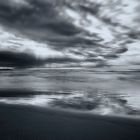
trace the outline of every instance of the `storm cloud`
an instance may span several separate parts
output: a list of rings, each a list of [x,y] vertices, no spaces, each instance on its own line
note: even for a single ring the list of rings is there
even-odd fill
[[[130,2],[126,0],[121,1],[117,0],[117,1],[112,0],[109,2],[105,1],[85,0],[78,1],[70,0],[22,0],[0,0],[0,20],[1,34],[0,38],[1,42],[0,51],[0,65],[17,66],[23,67],[38,66],[53,63],[63,64],[63,63],[67,64],[76,63],[73,65],[82,66],[86,64],[89,65],[96,66],[125,65],[123,64],[129,65],[138,64],[137,57],[134,62],[133,62],[128,59],[130,55],[136,58],[139,54],[139,50],[137,45],[134,50],[130,48],[132,48],[133,44],[139,45],[138,44],[140,36],[139,19],[139,14],[138,10],[140,6],[139,1],[135,0]]]
[[[16,53],[12,52],[8,51],[10,52],[0,52],[0,65],[2,66],[17,67],[21,68],[22,67],[27,67],[31,66],[29,67],[36,65],[40,65],[44,63],[44,62],[40,60],[35,58],[34,56],[24,53]]]
[[[55,34],[64,35],[64,36],[74,35],[80,32],[74,25],[70,24],[70,22],[65,20],[60,14],[60,9],[58,9],[54,4],[53,6],[53,2],[46,1],[42,0],[41,1],[37,0],[29,0],[24,2],[26,3],[25,5],[23,1],[20,5],[20,2],[16,3],[16,2],[13,1],[12,3],[10,0],[10,4],[6,4],[6,1],[4,1],[0,2],[0,18],[1,22],[19,30],[27,30],[27,32],[31,30],[36,30],[36,34],[37,32],[38,31],[43,33],[45,29],[45,35],[49,35],[50,33]]]
[[[70,63],[75,62],[80,62],[80,61],[75,59],[66,57],[57,58],[53,57],[55,58],[45,58],[47,59],[36,58],[34,55],[26,53],[16,53],[8,51],[6,52],[7,51],[3,52],[5,51],[1,52],[0,53],[0,66],[21,68],[25,68],[39,66],[45,65],[46,63],[48,64],[57,63],[64,64],[68,62]]]

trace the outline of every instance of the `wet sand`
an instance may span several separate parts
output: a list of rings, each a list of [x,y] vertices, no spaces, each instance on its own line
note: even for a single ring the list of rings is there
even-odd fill
[[[9,105],[0,104],[0,140],[56,140],[140,140],[140,120],[136,119],[125,118],[117,117],[108,117],[89,114],[77,113],[62,111],[36,107],[29,106]]]

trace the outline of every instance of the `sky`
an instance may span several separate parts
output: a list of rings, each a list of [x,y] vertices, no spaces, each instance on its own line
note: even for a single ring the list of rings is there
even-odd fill
[[[68,67],[101,68],[119,69],[121,68],[134,70],[139,69],[140,59],[140,49],[139,45],[140,31],[140,0],[66,0],[2,0],[0,2],[0,43],[1,41],[0,50],[0,67],[14,67],[18,68],[31,67]]]

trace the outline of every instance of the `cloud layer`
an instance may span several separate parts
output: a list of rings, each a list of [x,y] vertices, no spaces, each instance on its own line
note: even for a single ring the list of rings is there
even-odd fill
[[[79,1],[69,0],[51,0],[53,1],[45,0],[0,0],[0,24],[1,28],[0,31],[1,33],[0,38],[1,42],[0,51],[0,65],[13,65],[22,66],[27,65],[27,66],[47,64],[53,63],[54,65],[59,64],[65,64],[71,66],[90,66],[94,67],[113,66],[115,65],[120,66],[139,65],[139,47],[140,30],[139,26],[140,22],[139,17],[139,12],[140,2],[137,0],[132,1],[126,0],[113,0],[109,1],[97,0],[83,0]]]

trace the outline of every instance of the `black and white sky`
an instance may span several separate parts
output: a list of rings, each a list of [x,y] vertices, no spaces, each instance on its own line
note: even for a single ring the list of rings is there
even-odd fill
[[[33,66],[38,67],[40,66],[47,67],[101,67],[121,68],[130,69],[139,69],[140,61],[140,1],[138,0],[0,0],[0,5],[0,67],[10,66],[11,67],[31,67]]]

